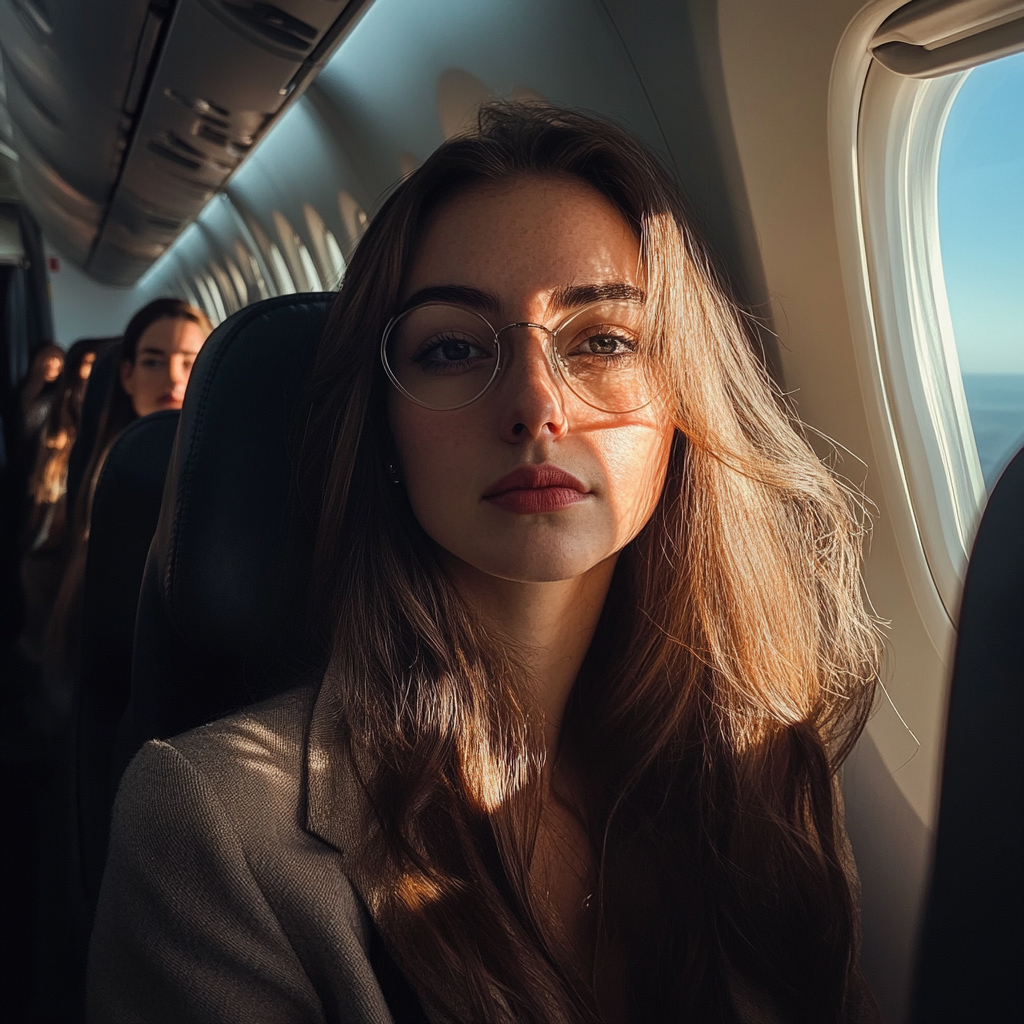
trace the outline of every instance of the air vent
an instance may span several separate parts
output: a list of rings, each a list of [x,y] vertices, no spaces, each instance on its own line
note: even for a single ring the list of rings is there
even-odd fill
[[[147,145],[148,150],[181,168],[193,171],[199,171],[203,162],[187,158],[158,141],[152,140]]]
[[[303,54],[311,49],[313,43],[319,33],[318,29],[271,4],[265,3],[254,3],[249,6],[226,2],[221,5],[223,10],[250,30],[256,32],[268,41]]]

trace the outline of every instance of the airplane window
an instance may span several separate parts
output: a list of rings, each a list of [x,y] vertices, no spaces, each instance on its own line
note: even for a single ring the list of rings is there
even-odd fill
[[[316,291],[323,290],[323,285],[309,252],[301,241],[296,239],[296,247],[301,264],[307,280],[308,290],[312,290]]]
[[[245,217],[244,222],[256,248],[261,254],[267,273],[263,277],[265,287],[271,295],[288,294],[296,291],[291,275],[277,246],[269,240],[259,223],[253,218]]]
[[[214,262],[211,266],[211,271],[224,305],[226,315],[230,315],[245,305],[245,292],[238,294],[230,277],[218,263]]]
[[[1024,168],[1020,108],[1024,92],[1021,55],[986,60],[982,52],[973,62],[953,61],[948,72],[934,74],[876,60],[869,71],[859,105],[857,144],[860,212],[870,292],[867,297],[877,370],[882,413],[899,470],[892,484],[905,489],[930,576],[948,616],[955,619],[974,534],[994,478],[1024,434],[1024,335],[1021,330],[1024,227],[1020,182]],[[915,52],[917,60],[939,59],[925,47]]]
[[[1024,181],[1024,53],[979,66],[969,73],[952,104],[944,130],[939,161],[938,197],[940,242],[945,283],[962,380],[986,487],[990,492],[1000,472],[1024,441]]]
[[[296,286],[288,266],[278,246],[271,242],[269,246],[269,255],[272,268],[278,284],[278,294],[285,294],[294,293],[300,290]]]
[[[349,245],[354,248],[364,233],[367,222],[367,216],[356,200],[347,192],[343,190],[338,193],[338,203],[343,223],[347,232]]]
[[[229,257],[225,257],[224,263],[228,274],[238,298],[240,308],[249,304],[249,289],[244,277],[235,262]]]
[[[302,208],[313,245],[316,261],[320,269],[319,276],[322,286],[332,290],[339,285],[345,270],[345,262],[335,236],[327,227],[317,211],[312,205],[307,203]]]
[[[193,281],[199,301],[198,306],[205,312],[212,322],[216,322],[216,307],[208,287],[202,275],[194,275]]]
[[[219,323],[227,318],[228,314],[220,288],[216,280],[212,274],[208,272],[203,276],[212,301],[214,309],[216,315],[212,318],[215,324]]]
[[[236,240],[234,248],[240,268],[249,288],[249,300],[254,301],[269,298],[271,294],[257,259],[241,240]]]
[[[318,273],[306,247],[285,216],[275,209],[272,215],[277,232],[283,248],[286,261],[296,286],[291,290],[298,291],[321,290],[322,287]]]

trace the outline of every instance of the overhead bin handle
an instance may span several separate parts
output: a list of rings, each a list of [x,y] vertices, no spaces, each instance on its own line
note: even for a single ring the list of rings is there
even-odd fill
[[[905,77],[930,78],[968,69],[979,64],[1024,51],[1024,0],[914,0],[895,11],[882,23],[871,42],[872,56],[889,70]]]

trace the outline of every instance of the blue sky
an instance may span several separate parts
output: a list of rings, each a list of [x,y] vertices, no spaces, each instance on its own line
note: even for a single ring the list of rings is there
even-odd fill
[[[951,109],[943,138],[939,170],[939,223],[944,272],[962,371],[966,373],[1024,373],[1024,53],[979,66],[969,74]]]

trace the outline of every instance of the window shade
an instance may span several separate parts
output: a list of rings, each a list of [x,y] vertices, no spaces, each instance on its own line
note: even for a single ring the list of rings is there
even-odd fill
[[[898,9],[882,23],[872,40],[871,48],[874,58],[891,71],[907,77],[929,78],[967,69],[976,65],[1024,50],[1024,0],[915,0]]]

